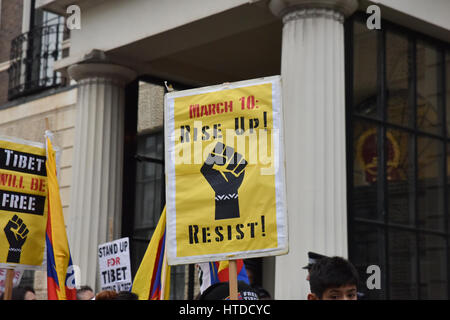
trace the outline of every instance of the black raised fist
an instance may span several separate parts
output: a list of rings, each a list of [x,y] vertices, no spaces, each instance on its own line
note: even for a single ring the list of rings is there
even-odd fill
[[[10,246],[8,253],[7,260],[6,262],[15,263],[19,263],[23,244],[26,241],[29,230],[25,224],[16,214],[8,222],[4,229],[5,234]]]
[[[241,185],[244,177],[247,161],[239,154],[235,152],[233,148],[227,147],[222,143],[218,142],[213,150],[208,156],[200,171],[211,186],[215,193],[215,220],[221,219],[236,218],[240,217],[238,198],[238,189]]]

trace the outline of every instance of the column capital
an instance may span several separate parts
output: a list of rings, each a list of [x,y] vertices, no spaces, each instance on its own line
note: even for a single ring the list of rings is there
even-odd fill
[[[71,78],[77,81],[93,78],[101,78],[108,79],[123,85],[133,80],[137,77],[137,72],[127,67],[116,64],[108,60],[103,52],[98,50],[94,50],[85,56],[83,61],[73,65],[68,68],[68,73]]]
[[[270,0],[269,7],[273,14],[279,17],[283,18],[290,13],[295,12],[303,11],[305,12],[304,16],[313,16],[318,14],[314,11],[320,9],[331,10],[345,17],[350,15],[355,12],[358,7],[358,0]]]

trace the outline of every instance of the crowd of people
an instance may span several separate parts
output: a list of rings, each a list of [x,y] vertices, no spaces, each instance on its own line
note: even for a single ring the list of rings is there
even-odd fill
[[[119,292],[108,290],[100,291],[99,293],[95,294],[93,289],[88,286],[81,286],[77,291],[77,300],[138,300],[138,296],[133,292],[123,291]],[[11,300],[37,300],[35,292],[32,287],[26,286],[28,287],[16,287],[12,289]],[[3,293],[0,297],[0,300],[3,300]]]
[[[310,292],[307,297],[308,300],[356,300],[363,295],[358,292],[359,278],[358,272],[351,262],[341,257],[329,257],[315,253],[309,251],[308,256],[308,265],[303,268],[309,271],[306,279],[310,283]],[[272,299],[270,295],[267,291],[260,287],[253,285],[251,268],[246,268],[249,275],[250,285],[240,281],[238,284],[238,300],[268,300]],[[229,297],[229,291],[228,283],[217,283],[211,286],[200,295],[199,300],[227,300]]]
[[[306,280],[308,280],[310,285],[310,292],[307,297],[308,300],[357,300],[361,295],[358,291],[359,277],[355,267],[346,259],[339,257],[328,257],[312,252],[308,252],[308,265],[303,268],[309,271]],[[82,286],[77,291],[77,300],[138,300],[139,296],[130,291],[123,291],[119,292],[107,290],[101,291],[96,294],[92,288],[88,286]],[[254,284],[253,277],[253,271],[251,267],[246,269],[249,277],[250,283],[248,284],[242,281],[238,281],[238,300],[268,300],[272,299],[269,293],[261,287]],[[229,299],[229,286],[228,282],[222,282],[212,285],[196,298],[199,300],[225,300]],[[36,295],[32,287],[17,287],[12,290],[12,300],[36,300]],[[4,299],[2,294],[0,300]]]
[[[11,300],[36,300],[36,295],[34,289],[31,287],[27,286],[25,287],[19,287],[13,288],[11,295]],[[1,294],[0,299],[1,300],[5,299],[4,298],[4,294]]]
[[[100,293],[95,294],[92,288],[88,286],[81,286],[77,291],[77,300],[138,300],[139,296],[134,293],[129,291],[122,291],[118,292],[110,290],[105,290],[98,292]]]

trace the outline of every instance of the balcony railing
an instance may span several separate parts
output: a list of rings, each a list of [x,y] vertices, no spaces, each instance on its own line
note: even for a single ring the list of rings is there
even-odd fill
[[[9,70],[9,80],[8,99],[11,100],[23,96],[36,93],[54,87],[65,85],[65,79],[61,76],[60,72],[55,72],[53,68],[54,62],[62,57],[62,43],[65,37],[65,29],[63,23],[57,23],[36,28],[13,39],[11,45],[11,64]]]

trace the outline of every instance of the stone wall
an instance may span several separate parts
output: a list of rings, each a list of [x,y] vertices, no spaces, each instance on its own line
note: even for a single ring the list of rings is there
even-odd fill
[[[140,134],[148,132],[160,130],[163,128],[164,110],[164,87],[144,82],[139,82],[139,96],[138,119],[138,133]]]

